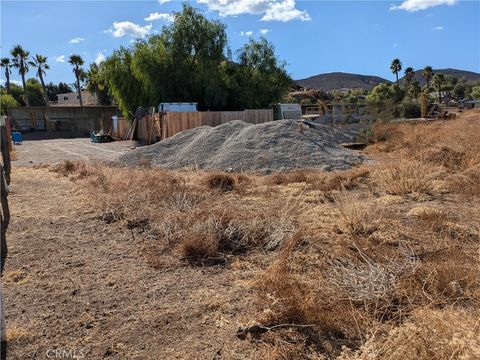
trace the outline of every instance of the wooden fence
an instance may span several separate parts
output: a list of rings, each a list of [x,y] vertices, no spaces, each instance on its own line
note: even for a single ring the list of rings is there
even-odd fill
[[[269,109],[254,109],[254,110],[219,112],[165,112],[147,116],[137,122],[134,136],[144,144],[150,144],[165,139],[174,135],[179,132],[202,126],[217,126],[235,120],[240,120],[249,123],[256,124],[273,121],[273,110]]]
[[[7,252],[6,233],[9,223],[10,215],[7,196],[8,196],[8,189],[7,187],[10,182],[11,165],[10,160],[11,142],[11,138],[9,122],[3,117],[0,121],[0,251],[1,263],[0,265],[2,273]],[[1,346],[6,346],[3,342]],[[3,325],[4,319],[1,319]]]
[[[6,179],[8,184],[10,183],[11,163],[10,158],[10,153],[12,150],[11,129],[10,122],[7,117],[3,117],[0,121],[0,149],[1,157],[0,159],[2,163],[5,174]]]

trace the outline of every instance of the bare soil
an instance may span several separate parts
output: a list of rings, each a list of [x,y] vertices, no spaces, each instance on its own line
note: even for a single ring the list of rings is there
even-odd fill
[[[93,211],[78,205],[85,202],[72,181],[44,169],[16,168],[13,173],[10,201],[13,215],[8,235],[9,255],[3,282],[10,342],[10,359],[43,359],[56,350],[74,351],[88,359],[150,359],[175,358],[184,359],[243,358],[251,351],[249,343],[237,339],[235,335],[240,322],[249,322],[244,313],[248,307],[248,288],[243,284],[256,270],[243,271],[239,276],[236,270],[213,267],[201,268],[182,266],[156,270],[149,266],[141,254],[147,243],[126,230],[107,225]]]
[[[73,139],[25,140],[22,145],[16,145],[15,150],[18,155],[18,159],[15,165],[19,167],[53,163],[64,160],[103,160],[110,161],[114,160],[119,156],[127,152],[136,146],[135,141],[122,141],[97,144],[92,142],[87,138],[77,138]]]

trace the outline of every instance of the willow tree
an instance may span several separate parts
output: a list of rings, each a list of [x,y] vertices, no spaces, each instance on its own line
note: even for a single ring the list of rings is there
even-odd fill
[[[217,21],[207,19],[201,12],[185,3],[181,12],[176,13],[172,24],[163,28],[160,34],[138,40],[129,48],[119,48],[101,65],[100,70],[113,96],[124,113],[133,112],[137,106],[156,106],[161,102],[197,102],[200,110],[242,110],[246,108],[268,107],[271,103],[280,100],[291,84],[291,80],[284,68],[284,64],[277,60],[273,46],[264,39],[257,42],[252,41],[239,51],[237,61],[226,55],[229,54],[225,25]]]

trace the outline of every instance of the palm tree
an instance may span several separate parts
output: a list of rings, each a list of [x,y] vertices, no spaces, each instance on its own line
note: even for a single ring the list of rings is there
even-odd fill
[[[410,85],[408,91],[409,93],[412,98],[417,99],[421,92],[421,88],[419,82],[417,81],[413,81]]]
[[[405,73],[405,86],[407,89],[410,85],[413,78],[415,74],[414,69],[411,67],[407,67],[405,70],[404,75]]]
[[[43,76],[45,75],[45,70],[49,70],[49,66],[47,63],[47,57],[37,54],[35,55],[37,56],[31,58],[34,60],[29,62],[30,65],[37,68],[37,73],[36,75],[39,79],[41,83],[43,89],[46,106],[49,106],[49,99],[47,94],[47,90],[45,84]]]
[[[393,60],[391,64],[390,69],[396,76],[396,84],[398,88],[398,74],[401,70],[402,69],[402,65],[401,61],[397,58]]]
[[[25,79],[25,75],[28,71],[28,60],[29,52],[24,49],[21,45],[17,45],[11,50],[11,54],[13,57],[13,65],[17,68],[22,79],[22,84],[24,92],[23,93],[23,98],[26,106],[29,106],[28,95]]]
[[[81,94],[80,78],[82,77],[83,71],[81,67],[84,63],[84,61],[81,57],[80,55],[76,55],[74,54],[69,57],[69,63],[74,66],[73,72],[74,72],[76,79],[76,88],[78,95],[81,108],[82,106],[83,108],[83,102]]]
[[[433,86],[437,89],[439,102],[441,102],[441,94],[442,86],[444,82],[444,75],[442,74],[435,74],[432,81]]]
[[[429,87],[431,78],[432,78],[433,74],[433,70],[431,66],[427,66],[423,69],[422,74],[422,76],[425,78],[426,82],[427,89]]]
[[[95,95],[97,99],[97,105],[99,104],[100,98],[100,91],[103,90],[99,88],[101,87],[100,80],[99,67],[96,63],[92,63],[89,68],[85,75],[86,75],[86,79],[87,89],[91,94],[95,94]]]
[[[10,59],[8,58],[2,58],[0,61],[0,66],[5,68],[5,72],[6,82],[7,93],[10,94],[10,80],[11,68],[13,65]]]

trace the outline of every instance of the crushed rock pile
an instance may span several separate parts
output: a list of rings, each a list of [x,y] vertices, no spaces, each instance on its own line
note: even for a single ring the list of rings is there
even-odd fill
[[[352,141],[352,137],[340,131],[324,125],[316,124],[306,125],[294,120],[282,120],[259,124],[249,124],[242,121],[232,121],[216,127],[204,126],[181,132],[172,137],[152,145],[136,149],[120,157],[119,162],[124,165],[135,166],[143,162],[148,162],[153,166],[175,169],[184,168],[198,168],[204,170],[245,171],[257,171],[265,173],[277,170],[286,170],[302,168],[314,168],[328,171],[347,169],[361,162],[364,158],[360,153],[343,148],[340,144]]]

